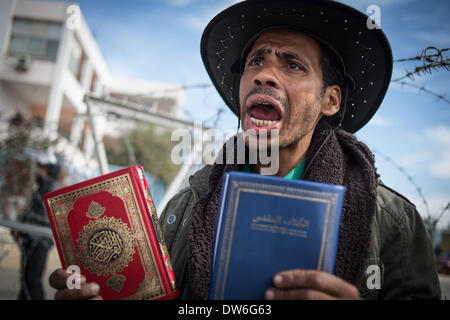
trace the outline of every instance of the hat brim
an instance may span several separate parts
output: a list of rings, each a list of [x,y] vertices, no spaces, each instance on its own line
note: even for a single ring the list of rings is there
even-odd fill
[[[285,27],[303,31],[325,44],[338,54],[344,65],[346,78],[354,82],[349,91],[345,113],[341,128],[352,133],[356,132],[368,122],[379,108],[387,90],[391,78],[393,62],[392,53],[388,40],[380,28],[368,28],[368,16],[346,5],[332,1],[306,1],[282,0],[278,1],[262,0],[250,0],[236,4],[221,12],[208,24],[203,33],[201,41],[201,53],[204,65],[215,87],[227,105],[236,115],[240,115],[239,98],[239,87],[241,75],[241,61],[244,50],[253,40],[255,36],[267,29]],[[328,120],[333,124],[338,124],[342,110]]]

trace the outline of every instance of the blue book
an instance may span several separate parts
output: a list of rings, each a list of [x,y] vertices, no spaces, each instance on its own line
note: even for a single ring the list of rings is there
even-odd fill
[[[293,269],[313,269],[334,273],[339,227],[345,191],[345,187],[336,185],[286,179],[241,172],[230,172],[224,174],[214,241],[209,299],[219,300],[228,299],[234,300],[239,299],[258,300],[264,298],[265,290],[273,286],[272,279],[276,272]]]

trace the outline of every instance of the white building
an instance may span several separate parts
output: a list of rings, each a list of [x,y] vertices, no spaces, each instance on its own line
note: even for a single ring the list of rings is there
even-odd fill
[[[82,150],[89,157],[93,155],[94,144],[90,133],[91,129],[86,117],[86,106],[83,100],[86,93],[99,97],[111,98],[146,106],[149,110],[182,119],[185,94],[184,90],[179,86],[132,79],[120,79],[111,75],[99,49],[77,5],[72,3],[51,2],[36,0],[0,0],[0,113],[2,120],[19,111],[27,118],[41,118],[44,123],[44,134],[49,137],[64,136],[72,146]],[[103,130],[109,126],[99,125]],[[107,119],[100,119],[100,124]]]

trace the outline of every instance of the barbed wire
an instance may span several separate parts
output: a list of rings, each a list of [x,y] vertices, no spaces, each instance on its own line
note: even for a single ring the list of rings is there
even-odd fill
[[[450,48],[438,49],[432,46],[430,47],[428,47],[423,50],[421,55],[409,58],[399,59],[393,60],[394,63],[398,62],[402,62],[418,60],[423,60],[424,58],[429,61],[429,59],[436,57],[442,57],[442,52],[449,51],[450,49]],[[438,51],[438,53],[434,54],[426,54],[427,49],[434,49]]]
[[[218,109],[215,117],[213,127],[216,128],[217,128],[218,124],[222,118],[222,115],[225,110],[222,106],[221,108]]]
[[[370,148],[375,154],[380,156],[381,157],[386,161],[392,165],[401,172],[414,187],[416,190],[424,205],[429,218],[431,219],[431,215],[428,203],[422,191],[422,189],[414,180],[412,176],[408,173],[404,167],[398,164],[390,157],[386,155],[374,148]]]
[[[127,96],[138,97],[151,96],[156,94],[167,93],[190,90],[195,89],[206,89],[212,86],[210,85],[212,84],[203,83],[199,83],[201,84],[186,85],[182,85],[175,88],[169,88],[161,90],[153,91],[149,91],[144,93],[138,94],[131,94]]]
[[[391,83],[401,81],[400,84],[417,88],[441,100],[450,104],[450,102],[444,95],[433,92],[427,89],[423,86],[416,86],[410,83],[401,80],[408,78],[412,81],[415,80],[414,76],[416,75],[420,76],[424,74],[432,74],[433,71],[437,71],[444,68],[446,71],[450,71],[450,59],[444,57],[443,53],[450,50],[450,48],[439,49],[433,46],[429,46],[424,49],[420,55],[413,57],[393,60],[394,63],[400,62],[415,61],[421,60],[423,62],[422,66],[416,66],[413,71],[406,70],[406,75],[391,80]],[[156,94],[167,93],[196,89],[206,89],[212,87],[212,84],[201,83],[200,84],[184,85],[178,87],[155,91],[151,91],[141,94],[129,95],[135,97],[151,96]],[[429,53],[433,50],[436,53]]]
[[[439,216],[434,222],[436,225],[442,217],[445,212],[450,209],[450,200],[448,203],[443,209]]]
[[[392,165],[401,172],[414,187],[415,188],[425,207],[428,216],[428,220],[432,222],[433,226],[436,226],[443,216],[446,211],[450,209],[450,200],[447,204],[443,209],[437,218],[433,218],[430,211],[428,203],[422,191],[422,188],[416,183],[411,175],[407,172],[405,168],[397,163],[390,157],[380,152],[374,148],[370,148],[373,152],[381,157],[386,161]]]
[[[422,91],[434,96],[438,99],[436,100],[442,100],[445,102],[450,104],[450,99],[449,101],[446,97],[446,95],[439,94],[429,90],[424,87],[426,86],[421,86],[410,83],[408,82],[402,81],[401,80],[400,85],[404,86],[404,85],[412,87],[419,89],[419,91]]]
[[[410,71],[406,70],[406,74],[404,76],[397,78],[391,80],[391,82],[396,82],[408,78],[413,81],[415,80],[414,76],[417,75],[422,76],[420,75],[427,74],[432,74],[432,71],[434,71],[438,70],[442,68],[447,69],[445,70],[450,71],[449,66],[450,68],[450,59],[445,60],[447,61],[435,62],[431,62],[422,66],[418,66],[412,71]]]
[[[446,98],[446,95],[439,94],[419,85],[413,84],[402,80],[407,78],[414,82],[416,74],[418,76],[426,74],[431,74],[433,71],[442,70],[450,71],[450,59],[446,58],[443,53],[449,51],[450,48],[439,49],[435,47],[431,46],[424,49],[420,55],[414,57],[394,60],[394,63],[413,61],[422,61],[422,65],[415,67],[413,71],[406,70],[406,74],[404,76],[391,80],[391,82],[397,82],[402,86],[409,86],[434,96],[438,99],[450,104],[450,100]],[[429,206],[420,186],[414,180],[410,174],[401,166],[396,163],[393,159],[377,150],[371,149],[400,171],[414,187],[419,195],[424,205],[429,217],[431,217]],[[157,94],[161,94],[196,89],[207,89],[212,87],[212,84],[202,83],[190,85],[183,85],[173,88],[169,88],[161,90],[145,92],[141,94],[127,95],[131,97],[151,96]],[[216,113],[205,121],[213,121],[216,128],[221,119],[224,111],[224,107],[220,107]],[[450,202],[444,209],[440,216],[442,216],[450,207]],[[73,120],[60,119],[59,124],[67,122],[72,122]],[[193,119],[193,115],[187,110],[184,111]],[[84,114],[75,114],[76,117],[84,117]],[[0,122],[6,121],[0,117]]]
[[[422,91],[434,96],[438,99],[450,104],[450,100],[446,99],[446,95],[436,93],[432,91],[425,88],[426,87],[413,84],[402,80],[407,79],[414,81],[416,75],[421,76],[425,74],[430,74],[434,71],[443,70],[450,71],[450,59],[444,57],[443,53],[450,50],[450,48],[439,49],[433,46],[429,46],[424,49],[420,55],[414,57],[394,60],[394,63],[400,62],[417,61],[422,61],[422,66],[416,66],[413,71],[406,70],[406,74],[404,76],[396,78],[391,80],[391,83],[399,82],[403,86],[408,86],[416,88]]]
[[[450,50],[450,48],[439,49],[433,46],[429,46],[423,50],[421,55],[409,58],[404,59],[400,59],[394,60],[394,63],[399,62],[413,61],[422,60],[422,66],[416,66],[414,70],[410,71],[406,70],[406,74],[404,76],[390,80],[392,82],[400,81],[406,78],[414,81],[414,75],[431,74],[433,70],[445,69],[446,71],[450,71],[450,59],[444,57],[443,52]],[[431,55],[430,51],[434,51],[437,52]]]

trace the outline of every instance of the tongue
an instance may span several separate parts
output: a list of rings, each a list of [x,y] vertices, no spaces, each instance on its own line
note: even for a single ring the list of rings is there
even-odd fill
[[[261,120],[268,120],[275,121],[280,120],[280,115],[277,110],[273,107],[269,105],[255,105],[250,111],[250,115],[254,118]]]

